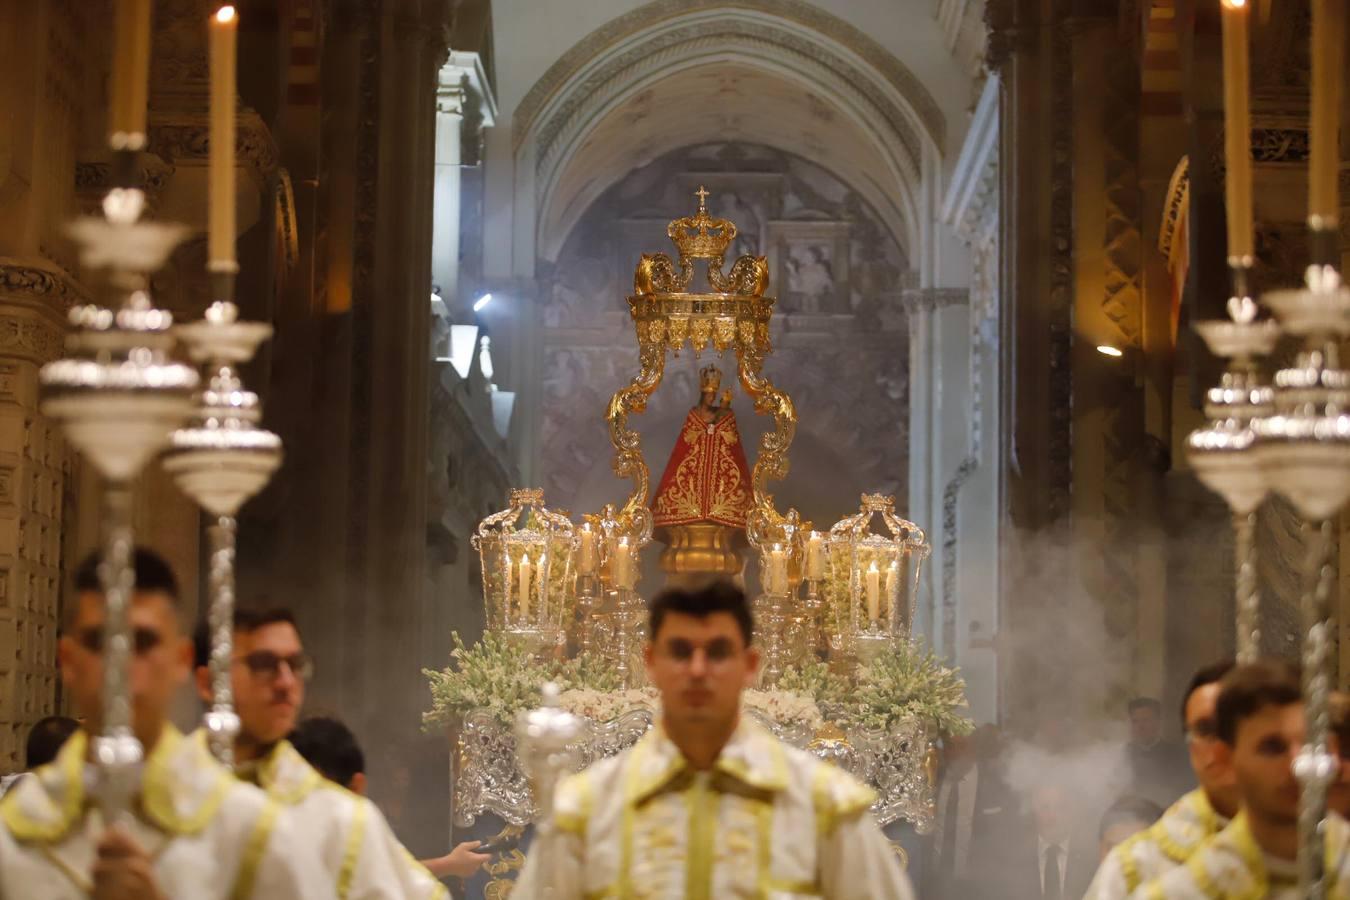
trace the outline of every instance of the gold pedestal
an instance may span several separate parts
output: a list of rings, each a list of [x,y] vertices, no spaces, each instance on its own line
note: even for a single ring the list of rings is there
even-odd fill
[[[666,582],[672,586],[712,575],[721,575],[731,578],[741,573],[744,561],[741,549],[745,544],[744,532],[721,524],[710,522],[699,522],[660,529],[656,537],[668,545],[660,556],[659,565],[667,575]]]

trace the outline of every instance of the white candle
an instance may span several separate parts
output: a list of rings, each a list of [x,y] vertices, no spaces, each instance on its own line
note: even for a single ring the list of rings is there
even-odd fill
[[[578,573],[584,575],[592,575],[595,569],[596,559],[596,534],[588,521],[581,526],[580,533],[580,541],[578,555]]]
[[[210,128],[208,170],[209,182],[208,271],[237,272],[235,249],[236,232],[235,163],[235,146],[237,17],[233,6],[222,6],[210,20]]]
[[[774,545],[770,551],[768,574],[768,590],[773,593],[787,593],[787,564],[786,555],[781,545]]]
[[[530,597],[532,574],[529,555],[525,554],[520,561],[518,573],[520,611],[522,622],[528,622],[530,618],[531,602]]]
[[[1339,134],[1342,84],[1344,79],[1345,0],[1312,0],[1312,83],[1311,88],[1309,221],[1322,230],[1335,230],[1339,217]]]
[[[627,537],[621,537],[617,543],[612,567],[615,586],[621,589],[632,589],[631,579],[632,559],[630,545]]]
[[[887,572],[885,598],[885,610],[887,618],[893,617],[895,610],[897,598],[898,578],[898,568],[896,563],[892,563],[888,568]]]
[[[151,54],[152,0],[118,0],[115,12],[113,33],[114,49],[110,95],[109,144],[115,150],[141,150],[145,147],[149,67]]]
[[[823,538],[820,532],[812,531],[808,537],[805,564],[805,577],[810,580],[819,580],[823,578],[824,562],[824,549]]]
[[[1223,56],[1224,68],[1225,156],[1227,169],[1225,183],[1229,238],[1228,253],[1230,259],[1250,261],[1254,256],[1253,241],[1251,134],[1249,103],[1250,82],[1249,65],[1248,13],[1246,0],[1224,0],[1222,7]]]
[[[874,560],[866,573],[866,597],[869,622],[875,624],[879,620],[880,612],[880,572]]]

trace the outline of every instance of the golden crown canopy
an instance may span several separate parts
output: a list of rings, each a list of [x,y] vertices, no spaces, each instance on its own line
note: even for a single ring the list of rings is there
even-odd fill
[[[768,324],[774,300],[764,296],[769,283],[767,258],[747,254],[736,259],[728,273],[723,273],[725,254],[738,232],[734,222],[710,215],[707,206],[708,190],[699,187],[697,213],[670,221],[666,231],[678,250],[678,267],[667,253],[643,254],[635,270],[633,297],[628,298],[641,344],[664,345],[676,353],[688,342],[699,353],[711,343],[719,353],[730,347],[755,346],[763,352],[768,352]],[[707,263],[708,292],[689,292],[698,259]]]
[[[677,218],[669,223],[667,233],[678,249],[682,265],[688,260],[699,259],[722,261],[728,248],[737,235],[737,227],[729,220],[712,217],[707,210],[706,199],[710,193],[701,185],[696,194],[700,201],[695,216]]]

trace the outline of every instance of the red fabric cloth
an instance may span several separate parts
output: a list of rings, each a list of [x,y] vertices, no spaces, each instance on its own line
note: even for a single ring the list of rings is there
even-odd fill
[[[704,422],[696,409],[690,411],[657,489],[652,506],[655,526],[659,527],[701,522],[713,522],[736,528],[744,528],[752,500],[751,475],[733,413],[729,410],[721,420],[714,423]]]

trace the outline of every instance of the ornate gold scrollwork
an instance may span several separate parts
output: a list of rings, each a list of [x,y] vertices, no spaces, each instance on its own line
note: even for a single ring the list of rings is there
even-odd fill
[[[633,481],[633,488],[618,517],[626,526],[624,530],[640,538],[640,543],[646,543],[652,531],[652,518],[647,502],[650,486],[650,473],[642,453],[640,434],[628,426],[628,415],[645,411],[648,398],[661,382],[664,373],[665,347],[661,342],[640,339],[640,372],[631,382],[613,395],[607,412],[611,441],[615,449],[613,468],[616,476]]]
[[[676,354],[688,343],[697,355],[711,345],[719,353],[735,348],[740,381],[758,414],[772,415],[776,427],[762,437],[752,476],[754,503],[746,532],[752,544],[793,540],[798,519],[794,510],[786,517],[776,510],[766,482],[783,478],[788,472],[788,452],[798,419],[791,399],[762,373],[764,360],[771,349],[768,328],[775,300],[764,296],[770,282],[766,257],[740,256],[725,275],[722,270],[726,251],[737,234],[734,223],[710,216],[705,205],[708,192],[700,187],[698,213],[670,222],[667,232],[679,251],[678,265],[665,253],[643,254],[635,270],[633,295],[628,299],[640,350],[640,373],[613,396],[607,412],[616,474],[633,482],[633,489],[618,516],[624,531],[645,544],[651,533],[651,513],[647,506],[651,475],[642,453],[639,434],[629,427],[629,415],[641,413],[663,378],[666,349]],[[693,261],[706,260],[710,293],[686,292],[693,278]]]

